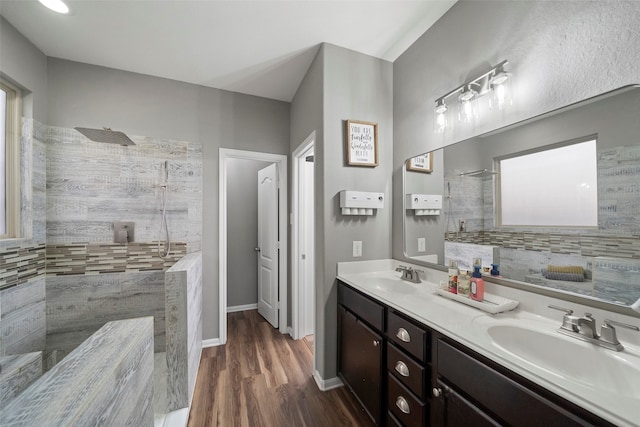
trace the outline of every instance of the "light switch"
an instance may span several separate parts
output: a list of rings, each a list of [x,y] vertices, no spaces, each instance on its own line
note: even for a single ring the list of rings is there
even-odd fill
[[[418,252],[425,252],[426,250],[426,238],[422,237],[421,237],[419,238],[418,239]]]
[[[353,257],[362,257],[362,241],[353,241]]]

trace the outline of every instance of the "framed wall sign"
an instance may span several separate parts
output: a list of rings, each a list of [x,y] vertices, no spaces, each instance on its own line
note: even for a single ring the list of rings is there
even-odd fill
[[[429,152],[412,158],[409,160],[406,167],[408,171],[413,171],[427,173],[432,173],[433,169],[433,156],[431,152]]]
[[[378,142],[377,123],[362,121],[346,120],[346,134],[345,141],[347,156],[347,165],[358,166],[374,167],[378,166]]]

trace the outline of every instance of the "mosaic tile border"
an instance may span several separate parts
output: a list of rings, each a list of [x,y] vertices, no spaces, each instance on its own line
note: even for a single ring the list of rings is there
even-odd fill
[[[5,248],[0,251],[0,289],[8,288],[19,284],[26,283],[28,280],[45,274],[45,251],[46,253],[45,244],[38,244],[34,246],[15,247]]]
[[[51,276],[78,275],[94,275],[110,273],[154,271],[161,271],[169,268],[187,254],[187,244],[183,242],[172,242],[169,254],[164,260],[157,255],[158,242],[135,242],[127,244],[83,243],[46,245],[46,275]],[[162,250],[165,244],[160,244]]]
[[[474,232],[445,232],[445,240],[455,242],[499,246],[503,248],[571,255],[576,255],[588,257],[602,256],[628,259],[640,259],[640,236],[618,236],[590,234],[577,235],[573,234],[543,233],[496,231],[476,231]]]

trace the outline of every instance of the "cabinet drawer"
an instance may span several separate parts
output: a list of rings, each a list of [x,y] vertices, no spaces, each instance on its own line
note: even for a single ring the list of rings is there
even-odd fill
[[[387,422],[386,426],[389,427],[404,427],[400,421],[390,412],[387,412]]]
[[[408,352],[420,360],[426,362],[430,361],[430,338],[429,333],[420,327],[394,313],[389,310],[387,318],[387,336],[401,348]]]
[[[340,282],[338,282],[338,302],[346,308],[368,323],[379,331],[383,331],[384,313],[384,307],[376,303],[367,297],[359,293]]]
[[[504,423],[512,425],[537,427],[546,425],[551,426],[580,426],[591,425],[590,423],[510,378],[479,361],[467,354],[443,341],[439,340],[437,345],[438,361],[438,375],[447,379],[449,383],[461,390],[478,404],[496,415]]]
[[[425,404],[421,402],[407,389],[399,383],[392,374],[388,375],[388,407],[390,412],[406,427],[423,427],[427,418],[427,408]]]
[[[424,400],[426,395],[426,386],[429,381],[429,376],[425,374],[428,372],[424,367],[415,362],[412,358],[408,356],[392,344],[389,344],[387,348],[387,367],[390,372],[421,399]]]

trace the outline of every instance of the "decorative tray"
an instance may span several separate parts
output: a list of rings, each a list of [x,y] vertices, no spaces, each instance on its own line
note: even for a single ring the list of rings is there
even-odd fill
[[[485,292],[483,302],[477,301],[470,298],[462,296],[452,293],[445,289],[438,288],[436,291],[440,295],[444,297],[479,309],[489,313],[494,314],[509,311],[515,309],[520,302],[492,294]]]

